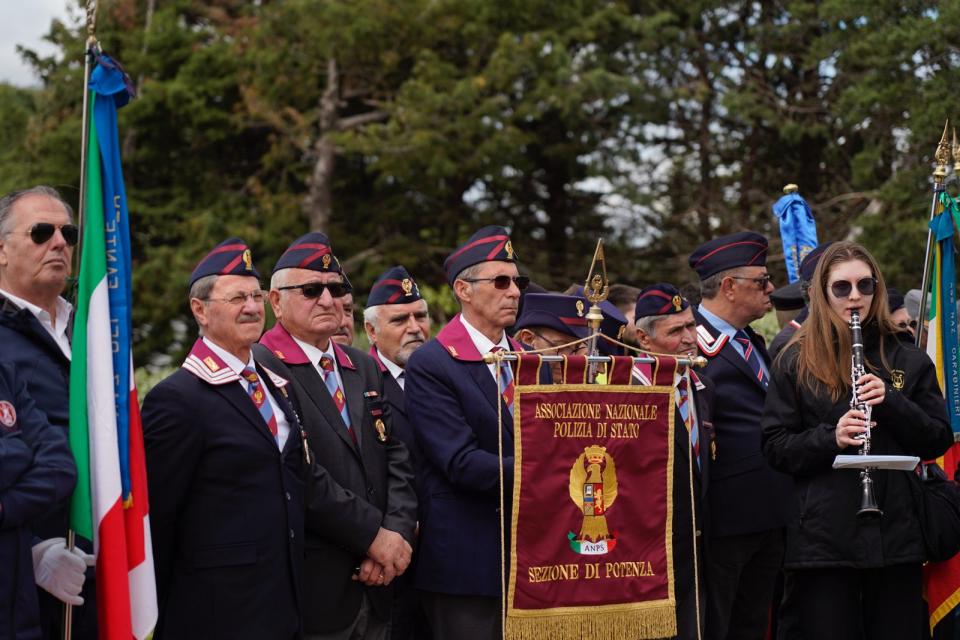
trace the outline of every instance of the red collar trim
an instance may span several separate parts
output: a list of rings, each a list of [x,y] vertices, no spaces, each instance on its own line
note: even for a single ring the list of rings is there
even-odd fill
[[[483,356],[478,351],[461,320],[461,314],[457,313],[441,330],[436,337],[438,341],[454,359],[464,361],[483,361]],[[519,352],[524,350],[520,343],[507,336],[508,343],[513,351]]]
[[[381,360],[378,352],[375,346],[371,346],[368,353],[374,360],[378,366],[381,372],[385,373],[388,371],[386,367]]]
[[[259,342],[268,348],[281,360],[289,364],[306,364],[311,363],[302,349],[279,321],[269,331],[265,332]],[[342,367],[353,370],[357,369],[351,359],[338,343],[332,342],[334,351],[338,364]]]
[[[235,372],[212,350],[206,344],[202,338],[198,338],[184,362],[182,367],[200,379],[212,385],[221,385],[239,380],[240,376]]]

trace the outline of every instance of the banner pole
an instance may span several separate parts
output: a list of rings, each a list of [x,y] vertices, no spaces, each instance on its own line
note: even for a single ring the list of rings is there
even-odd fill
[[[935,152],[935,157],[937,165],[933,173],[934,185],[929,221],[932,221],[936,214],[940,195],[945,189],[944,183],[946,176],[950,150],[947,140],[948,120],[945,124],[941,139]],[[921,293],[918,312],[918,325],[915,340],[915,344],[919,347],[922,343],[922,339],[925,329],[925,311],[930,281],[930,264],[933,248],[933,232],[928,226],[927,238],[923,270]],[[960,162],[955,155],[955,171]],[[957,153],[956,137],[954,134],[954,149]]]

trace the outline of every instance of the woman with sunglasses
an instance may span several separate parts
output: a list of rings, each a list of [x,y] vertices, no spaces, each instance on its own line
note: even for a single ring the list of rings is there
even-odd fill
[[[780,617],[797,638],[884,639],[908,640],[921,637],[926,613],[922,601],[921,566],[924,556],[920,525],[914,509],[909,472],[875,470],[872,474],[876,499],[883,516],[866,519],[858,516],[862,494],[859,469],[835,470],[831,467],[836,454],[856,454],[863,441],[855,438],[865,431],[865,414],[851,408],[851,315],[855,310],[861,317],[866,373],[856,381],[861,400],[871,407],[871,454],[914,455],[926,460],[941,455],[952,443],[952,435],[932,362],[891,321],[887,301],[887,290],[875,259],[858,243],[842,242],[831,245],[821,257],[809,289],[809,317],[774,363],[762,423],[763,452],[772,466],[795,477],[794,516],[787,528],[784,565],[789,589]]]

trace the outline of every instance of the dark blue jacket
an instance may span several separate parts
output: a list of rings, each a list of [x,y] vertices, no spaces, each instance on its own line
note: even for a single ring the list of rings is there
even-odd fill
[[[420,589],[441,593],[486,596],[500,596],[501,568],[499,441],[502,437],[505,506],[508,510],[512,499],[513,465],[513,436],[510,415],[491,374],[457,315],[436,337],[414,352],[406,367],[405,400],[407,411],[422,458],[418,472],[418,488],[420,492],[420,546],[413,584]],[[498,437],[498,405],[503,416],[502,428]],[[512,343],[512,349],[520,350],[519,343]],[[509,531],[509,515],[504,516]]]
[[[34,581],[31,552],[32,541],[31,524],[40,516],[66,503],[76,483],[76,469],[63,431],[52,426],[34,402],[11,365],[5,363],[0,366],[0,640],[31,640],[41,637],[37,591]]]
[[[695,308],[694,313],[698,326],[698,344],[700,352],[709,361],[701,373],[712,381],[715,387],[713,413],[716,453],[710,469],[709,507],[711,536],[741,535],[779,528],[786,524],[792,499],[792,478],[770,467],[762,453],[760,423],[767,391],[753,374],[749,365],[723,334],[716,329]],[[745,331],[769,369],[771,363],[763,339],[747,327]]]

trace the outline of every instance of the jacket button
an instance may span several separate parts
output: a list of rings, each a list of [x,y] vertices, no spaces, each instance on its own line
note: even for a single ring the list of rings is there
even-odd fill
[[[285,495],[286,499],[289,501],[291,500],[291,496],[289,492],[286,492]]]
[[[702,533],[702,531],[698,529],[695,532],[696,537],[700,537]]]
[[[290,529],[290,535],[291,539],[295,538],[295,533],[293,529]]]

